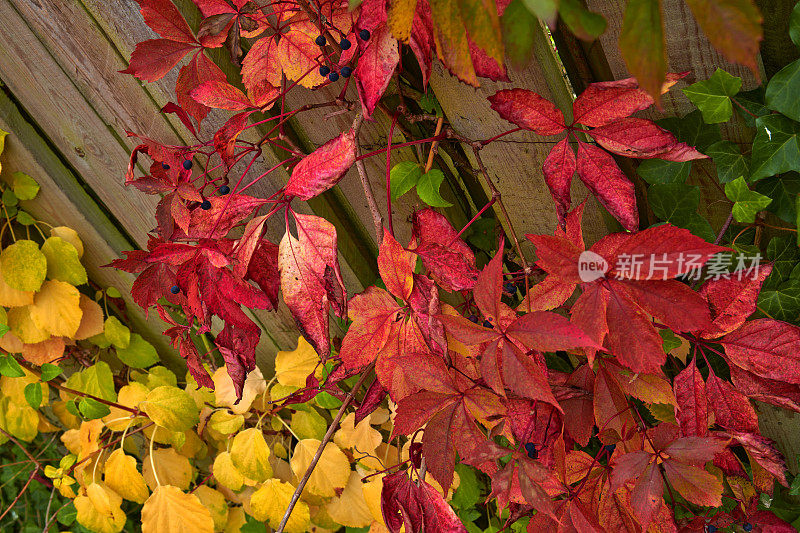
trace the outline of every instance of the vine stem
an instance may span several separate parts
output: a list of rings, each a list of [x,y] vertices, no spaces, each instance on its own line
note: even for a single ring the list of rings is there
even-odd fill
[[[26,491],[30,484],[36,476],[42,467],[41,463],[13,436],[4,429],[0,427],[0,431],[11,441],[19,447],[30,460],[34,464],[34,468],[22,489],[11,503],[0,516],[0,521],[4,518],[18,502]]]
[[[326,446],[330,441],[334,433],[338,428],[340,422],[343,417],[345,412],[366,380],[374,366],[374,363],[368,366],[363,372],[360,378],[348,394],[341,405],[322,440],[311,462],[294,492],[282,519],[275,533],[283,533],[290,516],[301,495],[303,490],[321,457]]]
[[[380,243],[383,235],[383,218],[380,212],[375,196],[368,178],[363,160],[364,156],[360,154],[361,150],[358,141],[358,136],[363,120],[362,114],[358,113],[353,123],[353,129],[355,133],[356,145],[356,159],[355,163],[358,171],[359,177],[363,187],[368,206],[372,215],[376,233],[376,242]]]

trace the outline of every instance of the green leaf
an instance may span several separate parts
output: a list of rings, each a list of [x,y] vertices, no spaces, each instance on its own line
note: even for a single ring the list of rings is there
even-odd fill
[[[789,27],[789,35],[792,41],[796,46],[800,47],[800,1],[794,7],[792,12],[790,16]]]
[[[198,423],[199,409],[191,396],[185,390],[172,386],[159,386],[150,391],[141,406],[149,418],[158,425],[170,430],[180,432],[186,431]]]
[[[523,0],[525,7],[534,15],[543,21],[548,22],[548,23],[554,21],[558,11],[558,0]]]
[[[0,324],[0,338],[2,338],[10,330],[9,326],[6,324]]]
[[[684,183],[689,176],[691,169],[691,162],[679,162],[667,161],[659,159],[646,159],[641,162],[637,168],[637,173],[648,183],[653,184],[676,183]]]
[[[293,414],[291,418],[291,428],[294,433],[300,440],[307,439],[314,439],[321,440],[325,433],[328,427],[327,421],[315,410],[298,411]]]
[[[516,68],[521,68],[528,64],[532,56],[535,32],[540,23],[524,4],[522,0],[512,0],[501,17],[501,26],[506,54],[511,65]]]
[[[68,379],[66,383],[67,387],[83,392],[108,401],[116,401],[117,397],[112,373],[108,364],[102,360],[98,362],[82,371],[72,374]]]
[[[757,117],[766,115],[771,113],[764,103],[765,94],[765,90],[763,86],[759,86],[751,90],[741,92],[732,99],[738,105],[734,108],[740,117],[749,128],[755,128],[755,121]]]
[[[793,237],[775,237],[771,239],[767,246],[767,259],[772,263],[773,267],[772,272],[765,281],[761,290],[774,290],[782,283],[790,278],[792,271],[800,260],[800,249],[798,249]]]
[[[0,355],[0,375],[13,378],[26,376],[22,368],[13,356],[7,354],[5,355]]]
[[[723,70],[718,68],[712,76],[707,80],[697,82],[683,89],[684,93],[701,112],[705,122],[711,124],[725,122],[731,118],[733,110],[730,98],[738,93],[741,88],[742,82],[741,78],[732,75]]]
[[[36,221],[30,214],[22,210],[18,210],[16,220],[20,224],[26,226],[35,225]]]
[[[474,469],[464,464],[457,464],[455,470],[459,475],[460,482],[450,502],[453,507],[460,509],[470,509],[476,506],[481,499],[481,495],[479,483],[477,475]]]
[[[55,365],[49,363],[45,363],[40,367],[41,375],[41,380],[46,382],[51,380],[58,376],[62,373],[62,369]]]
[[[764,210],[773,200],[756,192],[749,189],[746,182],[743,177],[739,177],[733,181],[725,184],[725,194],[731,201],[735,202],[733,208],[733,216],[736,221],[746,223],[753,223],[758,212]]]
[[[623,17],[622,28],[619,38],[619,48],[630,74],[636,78],[643,89],[657,100],[660,96],[667,69],[666,43],[661,12],[660,0],[627,0],[626,7]]]
[[[562,20],[573,34],[580,39],[588,41],[593,41],[605,31],[607,24],[603,16],[586,9],[579,0],[560,0],[559,7],[559,14]]]
[[[117,348],[127,348],[130,342],[131,337],[131,333],[129,328],[121,323],[118,318],[111,316],[106,319],[104,326],[104,335],[109,342]]]
[[[690,231],[693,234],[702,238],[708,242],[712,242],[716,239],[716,234],[708,221],[703,216],[696,212],[687,222],[684,227]]]
[[[773,290],[762,290],[758,298],[758,307],[768,315],[774,319],[796,323],[800,312],[800,280],[791,279],[786,282],[782,283],[779,287]]]
[[[753,144],[751,160],[751,182],[792,170],[800,170],[800,144],[798,140],[798,134],[800,134],[800,124],[799,124],[777,113],[757,118],[756,123],[757,132]]]
[[[390,187],[392,200],[395,200],[407,192],[417,184],[422,174],[422,169],[418,163],[410,161],[406,161],[394,165],[390,172]]]
[[[68,412],[74,416],[78,417],[82,416],[77,406],[76,401],[71,400],[66,402],[65,407]]]
[[[659,329],[659,334],[662,339],[662,345],[665,353],[668,353],[674,349],[680,347],[682,343],[680,338],[677,337],[671,330],[667,329]]]
[[[496,222],[495,218],[485,217],[477,220],[468,228],[465,237],[472,245],[479,249],[490,253],[497,245],[497,240],[495,232]]]
[[[649,187],[647,197],[654,214],[660,219],[682,228],[696,212],[700,201],[700,187],[679,183],[653,185]]]
[[[707,148],[704,153],[711,157],[716,167],[718,179],[720,183],[727,183],[741,176],[748,180],[749,176],[749,158],[743,155],[737,145],[727,140],[723,140],[712,145]]]
[[[766,105],[771,109],[779,112],[796,121],[800,120],[800,100],[797,98],[800,93],[800,60],[796,60],[784,67],[771,78],[767,85],[765,96]]]
[[[2,204],[6,207],[10,207],[18,205],[19,200],[11,188],[6,188],[2,194]]]
[[[504,60],[504,53],[500,23],[495,4],[487,4],[484,0],[456,0],[460,10],[460,15],[471,41],[479,48],[485,52],[488,57],[500,63]],[[486,7],[491,5],[491,8]]]
[[[676,136],[679,141],[684,142],[704,153],[708,147],[718,141],[722,140],[719,127],[718,125],[705,123],[699,110],[695,110],[682,117],[668,117],[656,121],[658,125],[672,132]]]
[[[430,91],[422,95],[418,102],[421,109],[426,112],[430,114],[435,114],[438,116],[443,116],[443,111],[436,97],[433,93],[433,91]]]
[[[328,393],[323,391],[316,395],[314,399],[315,403],[321,408],[326,409],[337,409],[341,406],[342,402],[338,399]]]
[[[119,290],[112,286],[106,289],[106,295],[111,298],[121,298],[121,294]]]
[[[110,408],[106,405],[92,398],[82,398],[78,404],[78,408],[82,416],[87,420],[92,420],[101,418],[110,414]]]
[[[75,520],[77,515],[77,511],[72,502],[70,500],[69,503],[60,509],[57,513],[56,518],[59,523],[65,526],[70,526]]]
[[[43,394],[42,387],[40,383],[36,382],[37,383],[30,383],[24,387],[24,395],[27,402],[33,409],[37,409],[41,406],[43,398]]]
[[[126,348],[117,348],[116,353],[119,359],[128,366],[134,368],[145,368],[151,366],[159,361],[158,353],[152,345],[138,334],[131,334],[129,343]]]
[[[80,261],[77,249],[69,242],[59,237],[49,237],[43,244],[41,250],[47,259],[47,275],[49,279],[63,281],[75,286],[81,285],[87,283],[88,279],[86,270]]]
[[[796,197],[800,192],[800,175],[794,172],[790,172],[779,176],[773,176],[756,182],[754,190],[774,200],[766,209],[786,222],[794,224],[796,223],[797,212],[795,208]]]
[[[432,207],[450,207],[453,205],[441,197],[439,190],[444,179],[444,175],[439,169],[432,169],[420,177],[416,188],[419,198],[428,205]]]
[[[32,200],[38,194],[40,187],[38,183],[30,176],[22,172],[14,172],[12,175],[12,184],[13,192],[19,200]]]

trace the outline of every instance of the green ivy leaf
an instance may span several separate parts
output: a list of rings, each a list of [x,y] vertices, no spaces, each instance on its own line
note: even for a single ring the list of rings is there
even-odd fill
[[[749,189],[744,178],[741,176],[725,185],[725,194],[731,201],[735,202],[733,208],[733,216],[736,221],[746,223],[753,223],[758,212],[764,210],[773,200],[756,192]]]
[[[700,187],[679,183],[652,185],[648,190],[648,202],[658,218],[671,223],[682,228],[697,211],[700,200]]]
[[[40,367],[41,375],[41,380],[46,382],[50,381],[62,373],[62,369],[56,365],[49,363],[45,363]]]
[[[766,254],[768,260],[773,264],[773,269],[771,273],[764,282],[762,286],[762,290],[774,290],[784,282],[789,279],[794,268],[800,260],[800,252],[793,238],[784,236],[771,239],[767,246]]]
[[[790,16],[789,27],[789,35],[793,43],[799,47],[800,47],[800,3],[797,3],[794,8]]]
[[[33,409],[37,409],[41,406],[43,398],[43,393],[41,384],[37,382],[38,383],[30,383],[24,387],[24,395],[27,402]]]
[[[38,183],[30,176],[22,172],[14,172],[12,175],[12,184],[13,192],[19,200],[32,200],[38,194],[40,187]]]
[[[512,0],[501,18],[501,26],[506,54],[512,66],[516,68],[521,68],[528,64],[532,56],[535,31],[540,23],[524,4],[522,0]]]
[[[726,122],[731,118],[733,110],[730,98],[738,93],[741,88],[742,82],[741,78],[732,75],[723,70],[718,68],[712,76],[707,80],[697,82],[683,89],[684,93],[701,112],[705,122],[710,124]]]
[[[77,511],[71,500],[67,505],[61,508],[57,513],[56,518],[59,523],[65,526],[69,526],[74,523],[77,515]]]
[[[478,249],[490,252],[496,247],[497,241],[495,233],[496,221],[494,218],[485,217],[477,220],[468,228],[468,232],[465,236],[470,243]]]
[[[749,178],[749,158],[742,154],[738,146],[728,140],[723,140],[710,146],[705,150],[705,154],[711,157],[716,167],[718,179],[720,183],[727,183],[732,181],[742,175],[745,179]]]
[[[5,355],[0,355],[0,375],[13,378],[26,376],[22,368],[13,356],[7,354]]]
[[[691,169],[691,162],[680,162],[666,161],[659,159],[648,159],[642,161],[637,168],[637,173],[648,183],[653,184],[676,183],[682,183],[686,181],[689,176]]]
[[[749,128],[755,128],[755,121],[757,117],[763,116],[772,113],[764,104],[764,96],[765,90],[763,85],[749,91],[740,92],[735,98],[732,98],[738,105],[734,108],[739,116]]]
[[[679,141],[684,142],[704,153],[707,148],[713,144],[722,140],[719,127],[718,125],[705,123],[699,110],[695,110],[682,117],[668,117],[656,121],[658,125],[672,132],[676,136]]]
[[[390,170],[390,188],[392,200],[395,200],[407,192],[417,184],[422,174],[422,169],[418,163],[410,161],[406,161],[397,164]]]
[[[784,67],[771,78],[767,85],[765,96],[766,105],[771,109],[779,112],[794,120],[800,120],[800,101],[797,96],[800,92],[800,60],[796,60]]]
[[[444,179],[444,175],[439,169],[432,169],[428,172],[421,176],[417,184],[417,193],[420,199],[428,205],[432,207],[451,207],[452,204],[443,199],[439,191],[441,185]]]
[[[134,368],[145,368],[151,366],[159,361],[158,353],[152,345],[138,334],[134,333],[130,335],[130,340],[128,346],[124,348],[117,348],[116,353],[119,359],[128,366]]]
[[[321,408],[326,409],[337,409],[341,406],[342,402],[338,399],[328,393],[323,391],[318,394],[314,399],[315,403]]]
[[[794,172],[790,172],[779,176],[774,176],[758,181],[755,185],[754,190],[774,200],[767,208],[769,212],[773,213],[781,219],[789,223],[796,224],[797,212],[795,208],[796,198],[800,191],[800,175]]]
[[[659,329],[659,334],[662,339],[662,345],[665,353],[668,353],[674,349],[680,347],[682,343],[680,338],[677,337],[671,330],[667,329]]]
[[[800,131],[800,124],[799,124],[777,113],[757,118],[756,123],[757,132],[753,144],[751,160],[751,182],[792,170],[800,171],[800,142],[798,138]]]
[[[579,0],[560,0],[559,5],[559,14],[562,20],[573,34],[580,39],[587,41],[593,41],[605,31],[607,24],[605,18],[601,15],[587,10]]]
[[[82,398],[78,404],[78,408],[82,416],[87,420],[92,420],[101,418],[110,414],[110,408],[106,405],[92,398]]]
[[[759,294],[758,301],[758,307],[774,319],[796,323],[800,313],[800,280],[795,279],[791,279],[786,282],[782,283],[779,287],[773,290],[764,290]]]

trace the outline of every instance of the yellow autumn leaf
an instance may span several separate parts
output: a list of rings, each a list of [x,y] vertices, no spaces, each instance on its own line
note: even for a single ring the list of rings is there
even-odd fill
[[[244,482],[244,476],[236,467],[232,461],[230,453],[226,451],[218,454],[215,459],[213,465],[213,470],[214,477],[219,484],[231,490],[236,491],[240,490]]]
[[[144,478],[138,469],[136,459],[132,456],[128,455],[120,448],[111,453],[106,461],[104,469],[104,479],[107,486],[113,490],[123,498],[141,504],[147,499],[150,493],[146,484]]]
[[[82,313],[81,321],[77,330],[72,337],[75,340],[84,340],[96,335],[103,333],[104,329],[104,320],[103,311],[99,304],[85,295],[81,294],[79,303]]]
[[[150,419],[158,425],[173,431],[183,432],[195,426],[199,421],[199,410],[193,399],[185,390],[172,386],[159,386],[150,391],[142,404],[142,408]]]
[[[210,512],[213,520],[215,530],[221,530],[227,525],[228,511],[228,506],[227,501],[224,495],[218,491],[206,485],[203,485],[195,489],[193,493]]]
[[[244,423],[244,417],[240,414],[234,414],[224,410],[216,410],[211,416],[208,421],[208,426],[220,433],[224,435],[230,435],[240,430]]]
[[[116,402],[117,404],[131,408],[135,408],[146,398],[149,391],[145,385],[137,382],[132,382],[120,388]],[[111,406],[109,415],[103,417],[103,420],[111,431],[123,431],[132,421],[135,425],[146,419],[140,416],[131,419],[131,413],[126,410]]]
[[[343,419],[340,425],[340,429],[334,434],[334,442],[342,448],[357,449],[359,454],[372,454],[382,441],[382,437],[380,433],[370,425],[371,417],[369,416],[360,421],[357,425],[354,425],[355,419],[355,413],[351,413]]]
[[[53,236],[46,239],[41,248],[41,252],[45,255],[47,262],[47,278],[66,282],[76,286],[86,283],[88,279],[86,271],[81,263],[77,249],[69,242],[57,236]]]
[[[229,510],[227,523],[222,533],[241,533],[241,529],[247,522],[246,515],[242,507],[234,507]]]
[[[52,337],[39,343],[29,344],[23,344],[19,352],[24,359],[38,366],[56,361],[62,357],[65,349],[65,343],[63,337]]]
[[[43,398],[49,398],[49,384],[40,381],[39,377],[27,369],[23,368],[24,376],[14,378],[5,376],[0,377],[0,390],[3,396],[9,397],[15,404],[27,405],[24,392],[25,388],[30,384],[34,384],[38,383],[42,390],[42,394]]]
[[[4,350],[9,353],[20,353],[24,347],[24,343],[21,341],[17,335],[10,331],[3,335],[0,339],[0,349]]]
[[[92,483],[86,489],[85,493],[78,496],[73,502],[77,511],[76,519],[79,524],[96,533],[119,533],[123,528],[127,520],[126,515],[121,508],[122,499],[119,495],[98,483]]]
[[[27,442],[31,442],[38,434],[38,422],[39,424],[38,412],[32,408],[25,402],[18,404],[13,401],[8,397],[3,397],[0,401],[0,427],[18,439]]]
[[[142,523],[142,533],[214,533],[214,522],[210,512],[194,494],[187,494],[177,487],[168,485],[162,485],[157,487],[145,503],[141,511]]]
[[[234,414],[243,414],[250,410],[252,404],[257,395],[262,394],[266,389],[266,382],[260,370],[256,368],[247,375],[243,388],[242,398],[237,402],[237,397],[232,380],[224,366],[216,370],[212,377],[215,386],[214,393],[217,407],[228,407]]]
[[[153,451],[152,460],[150,454],[143,459],[143,464],[142,473],[145,480],[150,489],[155,491],[158,485],[171,485],[183,490],[188,490],[193,476],[193,470],[192,466],[187,458],[179,454],[172,448],[161,448]],[[155,477],[153,474],[153,465],[155,468]],[[158,478],[158,484],[156,481],[156,477]]]
[[[261,431],[256,428],[249,428],[237,434],[233,440],[230,451],[232,462],[236,467],[244,476],[257,482],[263,481],[272,476],[272,469],[270,465],[269,460],[271,453]]]
[[[295,489],[291,484],[275,479],[269,479],[252,494],[250,501],[250,512],[255,519],[261,521],[267,521],[272,528],[277,528],[287,508]],[[308,506],[305,502],[298,501],[292,512],[284,530],[287,533],[305,533],[310,523],[310,514]]]
[[[13,334],[23,343],[33,344],[46,340],[50,337],[50,333],[44,329],[37,326],[31,315],[31,310],[32,306],[10,308],[7,312],[8,326]]]
[[[34,291],[22,291],[14,288],[7,284],[4,278],[0,274],[0,306],[7,307],[16,307],[28,305],[33,303]]]
[[[366,502],[362,487],[361,477],[357,472],[353,471],[350,475],[348,482],[341,494],[327,504],[327,511],[331,518],[337,523],[347,527],[360,528],[369,526],[373,521],[373,517],[369,508]]]
[[[100,434],[104,428],[104,424],[100,419],[88,421],[82,422],[78,432],[78,460],[82,459],[99,450],[99,438]]]
[[[80,324],[83,312],[80,307],[80,293],[75,287],[66,282],[50,280],[45,282],[39,291],[34,297],[34,302],[30,307],[31,318],[36,326],[47,331],[54,336],[63,336],[72,338],[77,331]]]
[[[64,226],[50,228],[50,235],[54,237],[59,237],[73,245],[78,253],[79,258],[83,256],[84,252],[84,246],[77,232],[71,228]]]
[[[293,351],[279,351],[276,356],[275,361],[275,377],[280,384],[286,386],[305,387],[307,377],[318,367],[317,375],[321,376],[321,366],[317,367],[320,360],[317,354],[305,338],[301,336],[298,340],[298,347]]]
[[[306,487],[311,494],[323,497],[332,497],[336,495],[336,489],[341,489],[345,487],[349,479],[350,473],[350,463],[347,457],[336,444],[329,442],[324,449],[319,460],[310,477]],[[304,475],[320,445],[320,441],[315,439],[305,439],[298,442],[290,462],[292,472],[299,478]]]
[[[47,271],[47,260],[36,242],[29,240],[19,240],[0,251],[0,273],[9,286],[20,291],[38,291],[45,279]]]
[[[361,489],[366,504],[374,520],[383,524],[383,517],[381,505],[381,495],[383,487],[383,479],[386,474],[381,474],[379,475],[370,477],[366,483],[362,483]]]

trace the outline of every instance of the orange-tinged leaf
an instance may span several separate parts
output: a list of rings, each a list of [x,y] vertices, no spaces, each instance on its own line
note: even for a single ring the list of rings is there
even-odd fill
[[[65,282],[51,280],[45,282],[35,296],[33,305],[30,306],[30,316],[36,326],[56,336],[63,336],[72,338],[78,330],[83,313],[80,307],[80,294],[75,287]]]
[[[142,533],[214,533],[214,522],[210,512],[194,494],[186,494],[176,487],[168,485],[161,485],[155,489],[153,493],[144,504],[141,512],[142,516]]]
[[[629,0],[625,10],[622,31],[620,35],[619,46],[630,73],[636,78],[643,89],[654,98],[657,104],[660,99],[660,90],[667,71],[666,41],[664,35],[660,0]]]
[[[378,266],[381,277],[389,291],[395,296],[403,300],[408,300],[413,288],[413,272],[416,261],[416,254],[405,250],[390,233],[388,229],[384,229],[384,235],[378,258]]]
[[[308,200],[328,190],[337,184],[354,163],[356,143],[354,130],[350,129],[324,144],[300,161],[294,168],[284,191],[288,198],[296,197],[302,200]]]
[[[718,507],[722,504],[721,499],[723,488],[721,480],[703,469],[676,461],[665,461],[663,465],[667,480],[673,488],[682,496],[692,503],[703,506]]]
[[[762,17],[753,0],[686,0],[698,23],[711,43],[730,61],[742,64],[750,68],[753,73],[758,77],[757,57],[759,52],[759,44],[763,37],[762,32]]]

